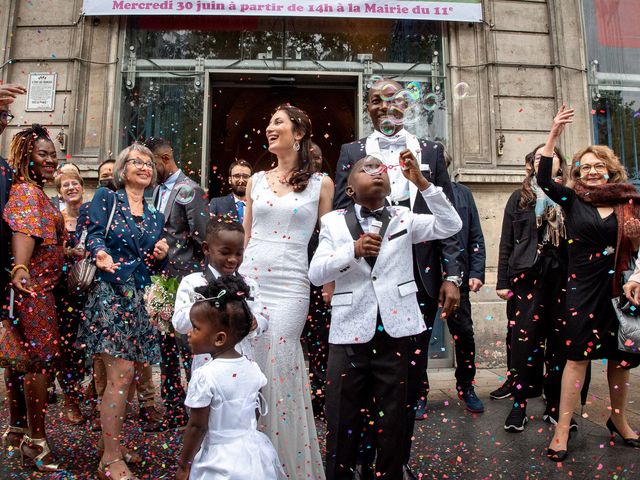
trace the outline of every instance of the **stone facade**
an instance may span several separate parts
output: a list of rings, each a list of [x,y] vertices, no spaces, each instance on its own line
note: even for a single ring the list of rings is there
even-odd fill
[[[82,0],[37,0],[29,1],[7,0],[0,7],[0,26],[6,37],[1,40],[4,44],[0,50],[2,63],[12,61],[0,72],[3,82],[26,85],[28,74],[32,72],[54,72],[58,75],[54,112],[41,113],[24,111],[24,99],[19,99],[11,109],[16,118],[0,140],[0,152],[6,155],[11,134],[23,126],[36,122],[45,125],[55,137],[62,130],[67,136],[67,146],[60,156],[72,155],[74,162],[90,177],[95,177],[95,169],[100,160],[110,154],[115,140],[114,125],[117,98],[116,87],[120,85],[117,65],[121,19],[115,17],[95,18],[85,18],[81,16]]]
[[[453,156],[452,177],[472,188],[482,219],[487,245],[487,285],[473,300],[479,363],[485,366],[504,365],[505,308],[495,295],[497,256],[503,208],[509,195],[522,179],[524,154],[537,144],[542,142],[555,112],[563,102],[576,108],[576,121],[564,134],[562,149],[569,154],[590,141],[591,135],[584,41],[580,0],[486,0],[484,4],[485,24],[451,23],[446,31],[448,72],[450,89],[464,81],[470,86],[469,96],[451,102],[449,140]],[[3,82],[25,84],[29,72],[58,72],[55,112],[48,113],[26,113],[21,98],[11,109],[17,117],[0,140],[0,153],[6,154],[11,134],[22,125],[38,122],[48,127],[55,136],[62,128],[68,137],[66,150],[60,156],[70,155],[89,178],[94,177],[97,164],[117,149],[119,122],[118,110],[121,86],[122,38],[126,19],[115,17],[81,18],[82,0],[5,0],[0,6],[0,32],[7,32],[0,39],[0,60],[7,63],[0,72]]]

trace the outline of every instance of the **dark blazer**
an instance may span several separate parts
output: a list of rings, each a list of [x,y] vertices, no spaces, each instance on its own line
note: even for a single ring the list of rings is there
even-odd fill
[[[132,275],[138,290],[150,284],[150,276],[164,266],[165,261],[156,261],[152,254],[156,243],[161,238],[164,222],[164,216],[151,207],[144,203],[144,218],[140,229],[136,224],[130,210],[128,199],[124,188],[114,192],[106,188],[99,188],[96,192],[89,207],[89,225],[87,239],[87,249],[94,258],[99,250],[106,250],[116,263],[121,264],[114,274],[97,269],[96,279],[117,284],[124,284]],[[106,226],[115,201],[116,206],[115,211],[107,237],[105,242]]]
[[[443,275],[461,276],[461,270],[458,261],[460,254],[460,245],[455,236],[445,240],[425,242],[414,246],[415,269],[419,274],[423,288],[431,298],[437,299],[442,281]],[[352,165],[365,155],[365,147],[366,137],[355,142],[342,145],[336,168],[334,209],[345,209],[353,202],[346,194],[347,179]],[[428,164],[430,169],[428,179],[432,183],[442,188],[448,199],[455,205],[454,195],[444,159],[444,149],[441,144],[425,140],[420,140],[422,164]],[[414,213],[431,213],[421,195],[417,195],[413,208]]]
[[[9,227],[4,220],[0,217],[0,289],[9,281],[8,269],[10,269],[11,259],[11,247],[10,245],[12,233]],[[0,156],[0,216],[9,198],[9,194],[13,180],[13,171],[5,159]]]
[[[207,203],[206,196],[202,188],[194,181],[181,172],[171,191],[163,213],[165,220],[163,237],[169,244],[168,262],[166,266],[166,273],[170,276],[180,279],[186,275],[202,269],[204,257],[201,246],[206,236],[206,227],[209,217],[207,210]],[[187,201],[181,202],[177,197],[181,190],[186,190],[190,193],[184,196]],[[159,187],[155,187],[153,194],[153,205],[157,206]]]
[[[505,207],[499,249],[499,254],[496,290],[511,289],[511,281],[515,276],[532,268],[536,264],[538,241],[538,235],[534,207],[532,206],[522,210],[518,204],[520,197],[520,189],[512,193]]]
[[[459,262],[462,272],[462,277],[463,281],[462,288],[468,288],[468,278],[476,278],[480,280],[484,283],[485,279],[486,249],[478,211],[472,193],[469,188],[464,185],[458,183],[452,182],[456,208],[463,222],[463,226],[460,232],[456,235],[461,247],[461,254],[459,257]]]
[[[221,216],[226,215],[238,218],[238,213],[233,193],[225,196],[212,198],[209,207],[209,212],[211,216]]]

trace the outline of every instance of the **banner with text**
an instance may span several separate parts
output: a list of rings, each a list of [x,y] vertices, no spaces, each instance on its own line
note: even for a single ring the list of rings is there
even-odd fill
[[[431,20],[473,22],[482,22],[482,9],[481,0],[428,1],[424,0],[355,0],[347,1],[325,0],[269,0],[265,1],[253,0],[192,0],[188,1],[178,0],[137,1],[121,0],[84,0],[83,14],[88,15],[224,15],[247,16],[291,16],[324,18],[329,17],[343,17],[359,18]]]

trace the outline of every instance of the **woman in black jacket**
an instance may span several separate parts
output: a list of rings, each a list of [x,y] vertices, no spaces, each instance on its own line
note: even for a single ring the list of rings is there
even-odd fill
[[[560,393],[559,388],[563,364],[560,353],[561,347],[554,342],[563,318],[564,306],[564,287],[566,283],[566,262],[564,248],[564,215],[559,206],[550,200],[536,183],[535,172],[538,166],[543,145],[539,145],[527,157],[527,161],[533,168],[529,169],[521,188],[512,194],[505,207],[499,252],[498,275],[496,290],[499,297],[507,301],[509,368],[509,380],[514,401],[513,407],[505,422],[504,429],[511,432],[523,432],[527,420],[526,411],[527,399],[539,396],[544,388],[546,407],[543,419],[551,424],[557,422]],[[564,183],[566,166],[562,153],[556,148],[553,169],[556,182]],[[547,367],[543,377],[543,365]]]

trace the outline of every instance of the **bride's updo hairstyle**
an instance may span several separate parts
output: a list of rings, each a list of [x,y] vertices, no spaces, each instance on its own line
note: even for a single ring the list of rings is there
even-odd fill
[[[297,152],[298,158],[298,163],[297,167],[290,176],[288,183],[292,186],[294,191],[301,192],[305,190],[308,184],[310,178],[315,171],[315,168],[310,155],[311,147],[312,124],[307,114],[299,108],[289,104],[282,104],[273,112],[283,111],[287,113],[293,125],[293,131],[303,135],[299,143],[300,148]]]

